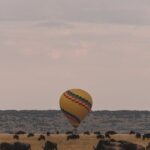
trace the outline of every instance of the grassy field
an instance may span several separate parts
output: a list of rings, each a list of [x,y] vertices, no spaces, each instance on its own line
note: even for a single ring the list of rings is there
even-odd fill
[[[58,150],[93,150],[93,146],[95,146],[98,142],[100,140],[97,140],[95,135],[81,135],[79,140],[73,140],[67,141],[66,139],[66,135],[60,134],[58,135],[52,135],[48,137],[46,137],[46,140],[49,140],[58,144]],[[33,137],[27,138],[27,135],[21,135],[19,141],[31,144],[31,146],[32,150],[42,150],[42,146],[44,145],[45,141],[38,141],[38,139],[39,135],[37,134]],[[146,140],[144,141],[141,139],[136,139],[134,135],[120,134],[119,134],[112,136],[113,139],[120,140],[124,140],[132,142],[138,144],[143,145],[145,147],[150,141],[150,140]],[[13,139],[13,135],[5,134],[0,134],[0,142],[7,142],[12,143],[16,141],[16,140]]]

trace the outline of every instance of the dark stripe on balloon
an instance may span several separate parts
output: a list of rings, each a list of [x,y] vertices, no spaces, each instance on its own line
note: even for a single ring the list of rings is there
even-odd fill
[[[76,98],[69,95],[67,94],[69,93],[65,92],[64,95],[66,98],[82,106],[89,112],[91,111],[91,108],[81,101],[77,99]]]
[[[73,120],[71,121],[76,123],[71,125],[76,128],[79,126],[74,124],[77,124],[76,120],[71,116],[65,113],[64,113],[66,117],[70,120]],[[78,122],[78,124],[79,124],[79,123]]]
[[[91,109],[92,105],[89,101],[82,97],[76,94],[71,91],[67,91],[67,94],[77,99],[85,104],[89,107],[90,107]]]
[[[75,121],[78,123],[80,123],[81,122],[79,118],[72,114],[61,108],[61,109],[64,113],[65,114],[68,116],[69,116]]]

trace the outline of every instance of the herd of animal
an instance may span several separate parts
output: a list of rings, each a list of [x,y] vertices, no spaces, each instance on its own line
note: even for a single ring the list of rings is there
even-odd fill
[[[97,139],[100,139],[97,145],[95,146],[93,146],[93,150],[150,150],[150,143],[148,144],[146,148],[140,145],[125,141],[121,140],[117,141],[111,138],[111,135],[114,135],[118,133],[114,131],[108,131],[104,134],[101,134],[101,132],[97,131],[93,133],[95,134]],[[19,132],[15,134],[14,133],[13,138],[18,141],[14,142],[16,143],[10,143],[4,142],[0,143],[0,150],[30,150],[32,149],[30,144],[26,143],[23,143],[19,141],[21,133],[22,134],[26,134],[23,132]],[[42,148],[44,150],[58,150],[58,148],[57,143],[55,143],[51,141],[46,141],[46,136],[51,136],[50,135],[52,134],[49,132],[47,132],[45,137],[45,135],[40,134],[37,140],[41,141],[41,140],[45,141],[45,142]],[[138,132],[130,131],[129,134],[135,135],[136,138],[146,140],[146,139],[150,139],[150,133],[142,134]],[[76,140],[80,139],[80,135],[78,134],[74,134],[73,132],[69,131],[67,132],[66,133],[66,140]],[[28,133],[27,136],[29,138],[36,136],[32,133]],[[87,131],[82,134],[86,135],[88,135],[92,134],[88,131]],[[55,134],[59,134],[58,130]]]
[[[117,141],[113,139],[108,139],[110,140],[100,140],[96,147],[94,147],[94,150],[145,150],[145,149],[144,147],[140,145],[134,144],[130,142],[119,140],[121,141]],[[148,148],[147,150],[149,150]]]

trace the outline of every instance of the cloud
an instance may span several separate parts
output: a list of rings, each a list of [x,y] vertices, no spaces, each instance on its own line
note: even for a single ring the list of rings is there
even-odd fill
[[[50,56],[50,58],[54,60],[58,60],[62,58],[62,53],[58,50],[50,50],[52,51],[48,52],[48,56]]]
[[[75,57],[83,57],[87,56],[89,51],[88,50],[88,49],[82,46],[82,47],[76,50],[75,50],[74,54],[75,52]]]
[[[4,21],[1,20],[0,27],[0,72],[1,76],[0,81],[0,94],[1,104],[5,102],[9,104],[9,108],[29,108],[25,103],[28,99],[31,108],[37,108],[41,109],[48,108],[50,104],[53,108],[58,108],[57,101],[60,93],[68,88],[79,87],[89,91],[93,97],[95,106],[94,109],[113,109],[126,109],[131,108],[130,103],[139,102],[137,106],[135,103],[134,108],[145,109],[143,108],[149,109],[147,104],[147,107],[140,105],[142,103],[148,104],[150,96],[149,97],[150,55],[150,41],[150,27],[145,20],[148,16],[143,20],[138,18],[139,14],[142,16],[149,11],[146,9],[150,6],[145,6],[145,0],[140,8],[140,1],[133,7],[138,7],[137,11],[135,10],[130,19],[124,16],[130,16],[133,6],[128,5],[130,1],[124,2],[118,8],[118,0],[113,4],[107,0],[94,3],[90,1],[83,1],[77,2],[69,2],[68,6],[66,1],[62,1],[58,13],[62,12],[62,17],[61,19],[52,13],[52,18],[41,20],[39,19],[31,21],[35,16],[38,17],[37,13],[30,13],[31,17],[24,17],[19,14],[18,18],[22,16],[22,21],[17,21],[9,19]],[[104,12],[103,16],[99,15],[101,10]],[[142,21],[142,24],[135,22],[137,16],[137,21]],[[38,1],[35,5],[39,5],[42,1]],[[47,0],[43,5],[47,5],[48,1]],[[44,13],[48,11],[46,6]],[[111,16],[114,12],[112,20],[110,20]],[[5,15],[11,17],[10,13]],[[31,5],[31,8],[38,9]],[[127,14],[128,8],[131,11]],[[139,8],[142,12],[142,14],[139,13]],[[99,7],[100,3],[105,3]],[[74,10],[74,6],[79,9]],[[7,0],[9,6],[12,7]],[[105,20],[100,21],[101,18]],[[16,2],[13,7],[15,8]],[[134,23],[131,23],[132,19]],[[123,105],[117,105],[121,103]],[[64,9],[64,7],[69,9]],[[121,24],[121,19],[123,20]]]
[[[41,55],[41,52],[37,50],[33,49],[34,50],[30,49],[27,49],[26,48],[18,50],[18,53],[24,56],[28,56],[31,57]]]
[[[150,2],[146,0],[140,1],[142,0],[127,0],[123,2],[119,0],[115,0],[111,1],[107,0],[98,0],[100,1],[94,0],[95,1],[79,0],[74,1],[62,0],[61,2],[57,0],[53,1],[45,0],[46,1],[42,2],[39,0],[33,0],[29,1],[23,0],[15,0],[11,1],[7,0],[3,1],[1,0],[0,3],[0,21],[4,20],[11,21],[13,20],[18,21],[16,20],[23,21],[41,21],[41,20],[46,22],[40,25],[45,26],[58,27],[65,26],[69,22],[88,22],[100,24],[106,24],[104,23],[111,24],[124,24],[145,25],[149,25],[150,23]]]
[[[40,22],[35,22],[35,25],[34,23],[33,27],[37,27],[37,28],[41,27],[41,28],[45,27],[50,28],[55,28],[59,29],[63,28],[63,29],[67,28],[65,29],[69,29],[73,28],[73,24],[65,22],[57,21],[38,21]]]

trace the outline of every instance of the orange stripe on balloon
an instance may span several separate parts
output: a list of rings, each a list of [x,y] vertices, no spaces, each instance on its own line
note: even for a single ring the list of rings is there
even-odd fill
[[[69,99],[78,104],[82,106],[89,112],[92,110],[86,105],[77,99],[71,96],[66,93],[64,93],[64,96]]]
[[[66,91],[66,92],[68,95],[77,99],[86,105],[90,108],[92,107],[92,104],[86,99],[76,94],[69,90],[70,91]]]

